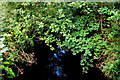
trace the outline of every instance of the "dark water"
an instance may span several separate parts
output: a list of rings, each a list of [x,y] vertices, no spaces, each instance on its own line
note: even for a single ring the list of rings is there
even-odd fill
[[[52,74],[55,76],[59,77],[59,78],[63,79],[68,76],[67,75],[67,74],[63,72],[63,66],[62,61],[62,57],[65,56],[65,51],[61,49],[63,48],[58,47],[58,50],[57,51],[53,53],[53,56],[48,58],[48,62],[49,62],[47,66],[49,72],[48,75]],[[48,76],[48,80],[53,80],[54,78],[55,77],[49,76]]]
[[[32,64],[34,65],[25,67],[24,72],[24,74],[19,76],[20,77],[17,77],[13,79],[4,79],[7,80],[94,80],[92,79],[99,80],[108,80],[99,69],[95,68],[90,68],[87,74],[82,74],[81,69],[82,71],[82,67],[80,65],[80,54],[78,54],[75,56],[73,56],[71,52],[66,52],[61,48],[57,46],[56,47],[56,51],[51,51],[50,48],[43,43],[41,44],[37,44],[39,43],[35,42],[35,46],[34,53],[35,51],[35,56],[37,59],[37,64]]]

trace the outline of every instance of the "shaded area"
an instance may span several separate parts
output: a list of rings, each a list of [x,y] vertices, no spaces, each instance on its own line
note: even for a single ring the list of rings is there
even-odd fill
[[[80,54],[78,54],[74,56],[73,56],[71,52],[66,52],[61,48],[57,46],[56,47],[57,50],[55,51],[51,51],[49,47],[44,43],[34,41],[35,45],[35,49],[34,50],[35,56],[37,59],[37,64],[33,64],[32,66],[26,66],[24,70],[24,74],[19,76],[19,77],[12,79],[4,79],[7,80],[29,80],[27,79],[32,80],[94,80],[92,79],[99,80],[108,80],[99,69],[95,68],[90,68],[87,74],[82,74],[81,69],[82,71],[82,67],[80,65],[80,56],[81,58]]]

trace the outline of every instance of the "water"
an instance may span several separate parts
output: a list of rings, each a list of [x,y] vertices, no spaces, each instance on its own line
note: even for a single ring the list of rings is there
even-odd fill
[[[62,62],[62,57],[65,56],[65,52],[62,48],[58,47],[58,49],[54,54],[53,52],[53,56],[48,59],[49,64],[47,66],[49,71],[52,71],[49,73],[51,73],[55,76],[59,77],[60,78],[68,76],[67,75],[67,74],[63,72],[63,65],[61,64]],[[48,79],[50,80],[50,78]]]
[[[88,72],[90,73],[86,74],[82,74],[82,66],[81,68],[79,63],[80,59],[80,54],[75,56],[74,56],[70,53],[69,52],[65,52],[61,47],[58,47],[58,50],[55,51],[52,56],[48,58],[49,64],[47,66],[49,72],[48,77],[49,75],[48,80],[89,80],[93,79],[98,80],[108,80],[103,76],[105,75],[101,75],[102,73],[96,68],[90,68],[90,70]]]

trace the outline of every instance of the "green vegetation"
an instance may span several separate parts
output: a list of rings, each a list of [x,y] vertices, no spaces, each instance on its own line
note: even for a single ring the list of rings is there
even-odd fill
[[[15,77],[15,73],[12,71],[12,67],[16,65],[18,69],[22,75],[22,71],[19,70],[22,66],[18,67],[15,63],[22,63],[30,61],[30,59],[26,51],[27,49],[31,49],[31,53],[33,52],[32,48],[34,44],[33,40],[35,39],[43,41],[49,46],[51,50],[55,49],[51,43],[56,42],[57,45],[61,47],[66,51],[70,50],[71,52],[72,50],[73,55],[80,54],[81,54],[81,59],[80,64],[83,68],[83,73],[85,73],[89,70],[88,66],[93,67],[93,60],[95,60],[96,59],[100,63],[95,65],[104,72],[106,76],[113,79],[114,80],[119,80],[120,78],[120,46],[120,6],[119,8],[120,2],[113,3],[107,2],[102,2],[98,3],[94,2],[68,2],[62,3],[64,2],[58,3],[19,3],[7,2],[2,5],[3,10],[1,27],[2,35],[1,33],[2,38],[0,44],[3,46],[0,46],[1,50],[0,52],[0,56],[3,55],[3,58],[0,58],[0,60],[3,60],[2,69],[4,69],[9,79],[10,78]]]

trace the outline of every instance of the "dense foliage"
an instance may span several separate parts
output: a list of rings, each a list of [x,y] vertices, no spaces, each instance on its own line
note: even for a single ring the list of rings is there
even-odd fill
[[[89,70],[88,66],[93,67],[93,60],[96,60],[100,63],[95,65],[102,70],[105,74],[107,76],[115,80],[119,80],[120,78],[120,45],[119,47],[120,41],[120,22],[119,24],[120,18],[120,6],[119,8],[120,3],[119,2],[115,3],[108,3],[103,2],[99,3],[82,2],[50,3],[51,2],[45,3],[17,3],[9,2],[4,4],[3,3],[2,9],[3,8],[1,31],[3,32],[2,38],[1,39],[5,38],[3,42],[1,42],[2,46],[1,49],[0,54],[3,55],[3,63],[2,65],[3,69],[8,73],[6,73],[9,78],[15,77],[15,75],[11,68],[15,66],[22,75],[22,71],[19,68],[23,67],[21,66],[17,67],[16,63],[21,63],[28,62],[31,60],[28,54],[27,50],[30,49],[32,54],[34,44],[33,40],[37,40],[44,41],[49,46],[51,50],[55,50],[55,46],[51,44],[54,42],[59,46],[63,48],[66,52],[70,51],[75,55],[79,53],[80,55],[81,53],[81,59],[80,64],[83,68],[83,73],[85,73]]]

